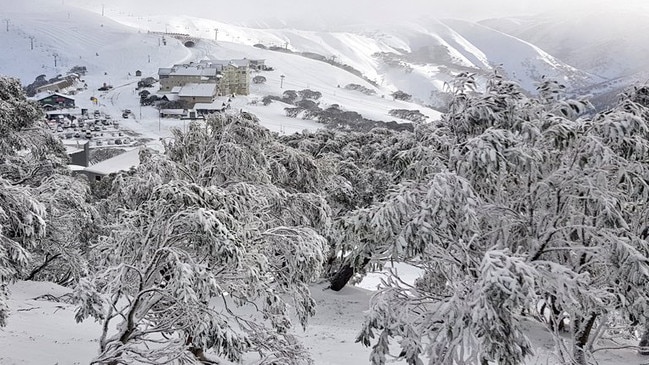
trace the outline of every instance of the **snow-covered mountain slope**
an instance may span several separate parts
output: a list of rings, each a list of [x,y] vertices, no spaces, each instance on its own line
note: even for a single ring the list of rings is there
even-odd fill
[[[463,21],[429,19],[397,25],[347,27],[337,32],[306,31],[289,28],[274,29],[242,27],[207,19],[185,16],[164,16],[136,17],[123,12],[116,12],[108,15],[124,24],[147,31],[169,31],[185,33],[198,37],[212,39],[216,36],[219,40],[248,45],[285,48],[294,52],[304,52],[350,66],[368,79],[389,90],[403,90],[410,93],[422,103],[430,103],[431,91],[438,90],[459,71],[473,71],[483,75],[490,73],[494,66],[501,66],[507,74],[521,83],[522,87],[533,93],[536,84],[543,75],[559,79],[571,89],[603,81],[602,78],[584,72],[563,62],[531,43],[475,23]]]
[[[559,80],[571,89],[581,87],[602,81],[602,78],[589,74],[569,65],[554,57],[535,45],[512,36],[472,22],[456,20],[447,20],[446,23],[475,46],[484,51],[487,59],[494,65],[500,65],[507,74],[525,89],[532,90],[543,75],[544,76]]]
[[[612,79],[631,75],[639,71],[646,70],[646,59],[649,52],[649,14],[645,12],[633,11],[621,8],[617,9],[590,7],[568,15],[554,14],[543,14],[535,16],[490,19],[482,21],[481,24],[527,41],[541,48],[571,65],[580,69],[600,76],[607,79]]]
[[[267,94],[281,94],[286,88],[297,89],[309,88],[323,92],[323,105],[338,104],[372,119],[390,121],[387,112],[392,109],[423,109],[431,118],[439,115],[421,105],[441,105],[437,96],[447,82],[460,71],[476,72],[480,82],[497,67],[532,93],[542,75],[558,79],[570,89],[609,92],[605,82],[620,76],[644,51],[640,48],[626,59],[598,48],[604,48],[601,42],[587,49],[576,47],[576,43],[585,44],[578,24],[539,17],[497,19],[478,23],[465,21],[428,19],[399,25],[369,26],[348,26],[336,32],[257,28],[228,24],[215,20],[179,15],[135,16],[127,10],[106,9],[105,16],[49,0],[34,0],[43,6],[12,4],[3,9],[9,14],[9,31],[0,32],[0,44],[6,51],[0,54],[0,73],[20,77],[26,85],[41,73],[52,77],[77,65],[88,66],[89,90],[105,84],[126,85],[135,81],[127,75],[141,69],[145,76],[155,76],[158,67],[209,58],[264,58],[275,71],[266,75],[268,83],[253,87],[253,94],[248,102]],[[184,33],[201,40],[196,47],[189,50],[173,39],[164,45],[159,34],[149,32]],[[397,90],[402,90],[413,95],[418,105],[395,102],[388,95]],[[375,97],[343,89],[349,83],[359,84],[377,92]],[[614,43],[613,38],[600,34],[602,42]],[[564,43],[558,34],[571,35]],[[279,88],[281,75],[285,75],[283,88]],[[594,63],[607,68],[608,72],[601,71]],[[563,58],[573,61],[572,66],[563,62]],[[616,42],[615,47],[623,47],[625,42]],[[592,73],[581,71],[580,64]]]
[[[78,106],[95,109],[90,100],[91,96],[99,97],[101,110],[113,115],[121,115],[120,110],[126,108],[133,110],[139,108],[135,84],[140,79],[133,76],[136,70],[141,70],[144,76],[157,77],[158,67],[168,67],[172,64],[211,59],[262,58],[274,71],[261,73],[269,80],[263,85],[251,85],[251,96],[236,98],[232,103],[233,110],[248,110],[259,116],[263,123],[273,130],[286,133],[322,127],[315,122],[285,117],[284,108],[289,106],[278,101],[266,107],[253,103],[266,95],[280,95],[287,90],[311,89],[322,93],[321,107],[337,104],[345,110],[355,111],[369,119],[384,121],[395,120],[387,113],[392,109],[418,109],[433,119],[438,118],[440,113],[416,104],[392,100],[389,88],[375,87],[359,76],[329,64],[297,55],[257,48],[249,44],[258,41],[246,32],[234,33],[236,26],[229,30],[224,25],[218,42],[207,38],[200,39],[195,47],[189,48],[170,36],[162,43],[160,34],[150,33],[141,26],[134,28],[90,12],[40,0],[35,1],[44,3],[43,7],[8,6],[11,17],[9,30],[0,34],[0,48],[5,50],[0,56],[0,74],[18,77],[27,85],[39,74],[45,74],[48,78],[65,73],[74,66],[87,66],[88,74],[83,77],[89,88],[76,96]],[[164,137],[172,122],[164,120],[159,121],[153,108],[145,108],[132,130],[142,134],[148,133],[153,137]],[[167,24],[168,32],[189,33],[186,28],[192,26],[207,30],[207,25],[198,20],[172,16]],[[358,84],[375,91],[375,95],[368,96],[356,91],[343,89],[346,84]],[[96,90],[106,82],[115,88],[106,94]],[[279,40],[279,35],[264,33],[266,42]],[[135,18],[135,20],[148,24],[153,19]],[[29,49],[32,38],[35,45],[34,50]],[[340,42],[353,42],[351,38]],[[151,25],[152,31],[160,30]]]
[[[180,47],[158,48],[158,37],[140,33],[136,30],[117,23],[108,18],[86,11],[42,1],[37,1],[36,7],[32,2],[23,2],[3,5],[3,16],[8,16],[9,24],[0,33],[0,74],[21,78],[22,84],[27,84],[40,74],[46,74],[49,78],[65,72],[75,65],[82,65],[87,67],[90,74],[106,76],[104,82],[113,83],[113,76],[135,72],[137,68],[146,74],[155,73],[160,65],[168,65],[190,56],[190,50]]]

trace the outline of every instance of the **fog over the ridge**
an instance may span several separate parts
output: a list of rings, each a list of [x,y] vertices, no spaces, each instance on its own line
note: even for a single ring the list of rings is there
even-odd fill
[[[160,15],[181,14],[208,18],[228,22],[243,22],[247,23],[270,20],[285,20],[292,24],[319,26],[365,23],[391,23],[423,17],[448,18],[457,18],[473,20],[484,18],[519,15],[528,15],[546,12],[569,15],[594,10],[630,10],[634,12],[649,13],[649,4],[643,0],[626,0],[622,2],[614,0],[548,0],[541,2],[537,0],[454,0],[449,1],[413,0],[398,1],[390,0],[331,0],[323,1],[301,0],[241,0],[237,1],[193,0],[178,1],[164,0],[111,0],[110,2],[101,0],[61,0],[69,4],[83,7],[99,12],[103,4],[107,12],[113,11],[128,12],[137,15]]]

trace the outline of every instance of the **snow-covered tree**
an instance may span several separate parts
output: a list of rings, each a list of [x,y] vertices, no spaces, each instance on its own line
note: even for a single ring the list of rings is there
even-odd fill
[[[605,332],[612,318],[623,316],[633,325],[645,324],[649,268],[646,227],[647,169],[642,161],[647,142],[645,106],[632,97],[625,98],[616,109],[588,118],[580,116],[589,108],[587,102],[562,98],[559,85],[543,79],[538,98],[527,98],[512,84],[495,75],[483,93],[475,93],[471,75],[462,75],[453,86],[455,98],[441,123],[427,126],[429,137],[416,139],[438,153],[435,167],[411,181],[402,181],[386,198],[370,207],[349,212],[337,222],[339,248],[354,263],[401,261],[420,268],[422,275],[413,285],[401,282],[396,274],[386,280],[374,299],[359,340],[368,346],[376,336],[371,363],[384,364],[390,338],[396,338],[408,363],[419,364],[424,353],[432,364],[488,363],[519,364],[532,350],[522,331],[518,316],[544,302],[549,310],[539,313],[549,320],[548,331],[555,335],[560,323],[569,318],[572,335],[569,346],[558,336],[557,354],[565,361],[585,365],[599,335]],[[434,147],[447,140],[449,147]]]
[[[266,77],[259,75],[252,77],[252,82],[255,84],[263,84],[267,81]]]
[[[17,278],[45,277],[64,281],[73,277],[78,278],[84,267],[84,260],[80,258],[78,249],[81,244],[77,225],[89,220],[90,212],[87,202],[87,189],[84,184],[70,177],[70,171],[66,168],[67,157],[60,141],[46,130],[42,111],[35,103],[27,100],[18,80],[0,77],[0,325],[5,324],[6,314],[4,299],[7,283]],[[56,259],[56,267],[50,264]],[[72,187],[72,192],[64,191]],[[68,219],[77,214],[73,219]]]
[[[56,282],[62,285],[67,285],[75,282],[81,277],[86,275],[88,270],[86,255],[96,234],[96,223],[99,218],[97,211],[89,203],[89,187],[87,181],[67,175],[55,174],[43,180],[35,190],[38,198],[42,203],[46,215],[45,220],[47,225],[46,234],[39,240],[38,245],[31,250],[32,262],[23,278],[27,280],[43,280]]]
[[[261,363],[304,364],[310,362],[307,352],[287,330],[292,327],[290,313],[294,312],[302,326],[306,326],[308,318],[314,314],[315,306],[307,285],[319,277],[323,266],[326,241],[321,233],[329,229],[330,214],[326,202],[316,194],[285,190],[269,183],[276,179],[271,161],[279,159],[264,153],[271,136],[248,114],[210,118],[205,125],[192,124],[187,133],[175,132],[175,141],[169,144],[165,156],[142,150],[140,166],[132,173],[118,176],[111,199],[115,215],[111,222],[111,234],[103,237],[95,250],[95,262],[99,269],[90,279],[79,284],[76,297],[79,304],[78,321],[91,316],[104,323],[97,363],[129,363],[135,361],[155,363],[197,363],[211,356],[237,361],[246,353],[259,353]],[[289,172],[294,167],[291,163],[283,165]]]

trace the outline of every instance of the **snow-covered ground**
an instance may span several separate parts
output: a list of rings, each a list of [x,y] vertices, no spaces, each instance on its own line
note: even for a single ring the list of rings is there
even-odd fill
[[[0,330],[0,365],[88,364],[97,353],[101,325],[90,320],[77,324],[74,320],[74,305],[43,299],[34,299],[47,294],[58,297],[70,292],[69,290],[54,284],[41,282],[19,282],[11,287],[12,296],[9,302],[11,313],[8,326]],[[327,365],[363,364],[367,362],[370,350],[356,343],[355,338],[358,333],[367,304],[372,292],[360,288],[350,287],[338,292],[324,289],[324,285],[316,285],[311,289],[318,304],[317,315],[311,319],[307,331],[295,330],[297,334],[310,351],[317,365]]]
[[[75,306],[62,301],[56,301],[53,297],[60,297],[70,292],[69,289],[48,282],[18,282],[10,287],[11,295],[9,302],[10,314],[8,325],[0,330],[0,365],[88,364],[97,354],[101,325],[89,319],[81,323],[74,322]],[[339,292],[330,291],[323,283],[311,286],[312,294],[317,303],[317,313],[310,321],[306,332],[297,327],[294,332],[310,352],[316,365],[345,365],[368,364],[370,350],[355,342],[363,321],[363,316],[373,292],[361,287],[347,287]],[[535,355],[527,361],[527,365],[559,365],[554,349],[554,344],[543,325],[533,320],[524,320],[528,329],[526,334],[533,343]],[[596,355],[597,365],[646,364],[648,358],[638,355],[632,348],[613,351],[598,351]],[[379,274],[375,275],[360,286],[374,286]],[[404,365],[405,361],[389,360],[389,364]],[[406,277],[412,273],[405,272]],[[408,269],[401,267],[402,272]]]

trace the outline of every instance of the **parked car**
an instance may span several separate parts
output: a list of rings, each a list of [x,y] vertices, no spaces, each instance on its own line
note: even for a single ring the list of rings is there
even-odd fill
[[[120,145],[122,144],[122,140],[120,139],[116,139],[115,142],[116,145]]]
[[[85,138],[90,139],[92,138],[92,133],[88,131],[88,132],[85,133]]]

